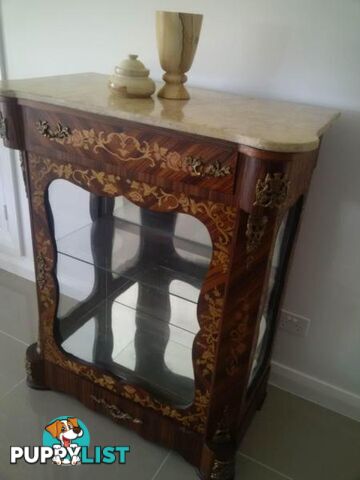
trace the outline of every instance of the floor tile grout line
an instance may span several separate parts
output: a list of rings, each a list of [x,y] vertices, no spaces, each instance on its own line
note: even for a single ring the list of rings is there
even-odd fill
[[[154,474],[151,478],[150,480],[155,480],[158,476],[164,465],[168,459],[171,453],[171,451],[170,450],[160,464],[158,468]]]
[[[29,346],[30,344],[25,342],[20,339],[19,339],[8,333],[0,329],[0,334],[2,334],[20,343],[21,343],[26,346]]]
[[[14,385],[6,392],[1,396],[0,397],[0,402],[4,399],[10,394],[22,383],[26,380],[26,377],[23,377],[21,380]]]
[[[271,467],[257,460],[252,457],[242,453],[243,452],[239,452],[238,454],[254,463],[259,465],[276,474],[287,480],[292,480],[294,479],[290,477]]]

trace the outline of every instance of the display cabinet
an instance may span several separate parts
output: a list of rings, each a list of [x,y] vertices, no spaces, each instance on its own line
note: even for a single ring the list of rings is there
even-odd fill
[[[101,412],[149,439],[176,450],[197,468],[202,479],[231,480],[234,476],[234,454],[253,416],[265,398],[277,318],[287,271],[303,205],[317,157],[320,137],[338,114],[333,111],[315,107],[251,99],[203,90],[191,90],[191,101],[121,99],[109,92],[105,75],[88,74],[1,83],[0,97],[0,133],[7,146],[21,151],[21,162],[30,208],[39,309],[39,341],[28,348],[25,362],[29,387],[55,389],[75,396],[89,408]]]

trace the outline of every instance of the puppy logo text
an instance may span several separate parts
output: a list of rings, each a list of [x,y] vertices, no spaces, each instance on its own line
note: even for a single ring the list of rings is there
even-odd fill
[[[10,447],[10,463],[15,464],[21,460],[29,464],[44,464],[51,462],[56,465],[63,466],[77,466],[83,464],[113,464],[115,463],[126,464],[126,455],[130,450],[130,446],[94,446],[90,451],[90,434],[85,424],[79,419],[75,417],[62,416],[54,419],[44,427],[42,446],[32,446]]]

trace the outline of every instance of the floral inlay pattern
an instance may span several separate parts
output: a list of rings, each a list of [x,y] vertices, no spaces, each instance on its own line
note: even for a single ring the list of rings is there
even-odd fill
[[[187,155],[182,155],[174,150],[170,150],[156,142],[150,143],[145,140],[140,141],[136,137],[123,132],[114,132],[106,133],[103,131],[97,132],[93,129],[67,129],[67,135],[45,135],[49,140],[65,145],[70,145],[77,148],[96,153],[103,151],[114,157],[122,162],[143,161],[150,167],[155,167],[157,166],[178,172],[182,172],[193,177],[203,176],[216,177],[222,177],[231,175],[231,171],[230,166],[221,164],[218,160],[211,163],[206,162],[200,157],[194,157]],[[49,125],[45,122],[47,125],[45,134],[49,129]]]
[[[210,201],[202,201],[198,202],[182,193],[176,195],[172,193],[165,192],[162,188],[155,186],[151,186],[145,183],[141,182],[126,180],[130,187],[129,198],[136,203],[144,203],[147,198],[152,197],[157,200],[157,206],[171,210],[181,207],[182,211],[186,213],[190,213],[195,216],[201,214],[212,220],[217,229],[220,234],[214,244],[213,263],[220,266],[225,274],[227,272],[229,264],[229,251],[228,247],[232,238],[235,219],[235,208]]]
[[[191,415],[184,416],[184,413],[167,405],[162,404],[148,395],[141,395],[136,388],[128,385],[124,387],[124,391],[123,396],[141,405],[152,409],[164,415],[179,421],[181,423],[186,427],[191,427],[200,433],[204,433],[204,425],[206,421],[206,411],[209,403],[210,395],[209,390],[203,395],[199,389],[195,390],[194,411]]]
[[[221,317],[224,301],[224,299],[218,289],[215,289],[210,293],[205,294],[205,299],[208,305],[208,311],[200,316],[204,326],[203,331],[204,329],[203,337],[204,343],[202,346],[204,354],[195,361],[201,367],[204,375],[212,374],[215,366],[215,357],[216,347],[219,336],[219,322]]]
[[[232,330],[230,340],[231,344],[230,351],[230,355],[227,362],[226,372],[230,376],[234,375],[239,370],[240,364],[240,360],[241,354],[246,351],[246,344],[244,340],[247,330],[247,324],[242,322],[241,322]]]

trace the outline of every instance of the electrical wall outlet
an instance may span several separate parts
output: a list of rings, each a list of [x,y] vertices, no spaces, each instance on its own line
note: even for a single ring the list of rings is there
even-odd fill
[[[279,329],[298,336],[305,337],[307,336],[311,321],[304,317],[284,310],[281,311]]]

